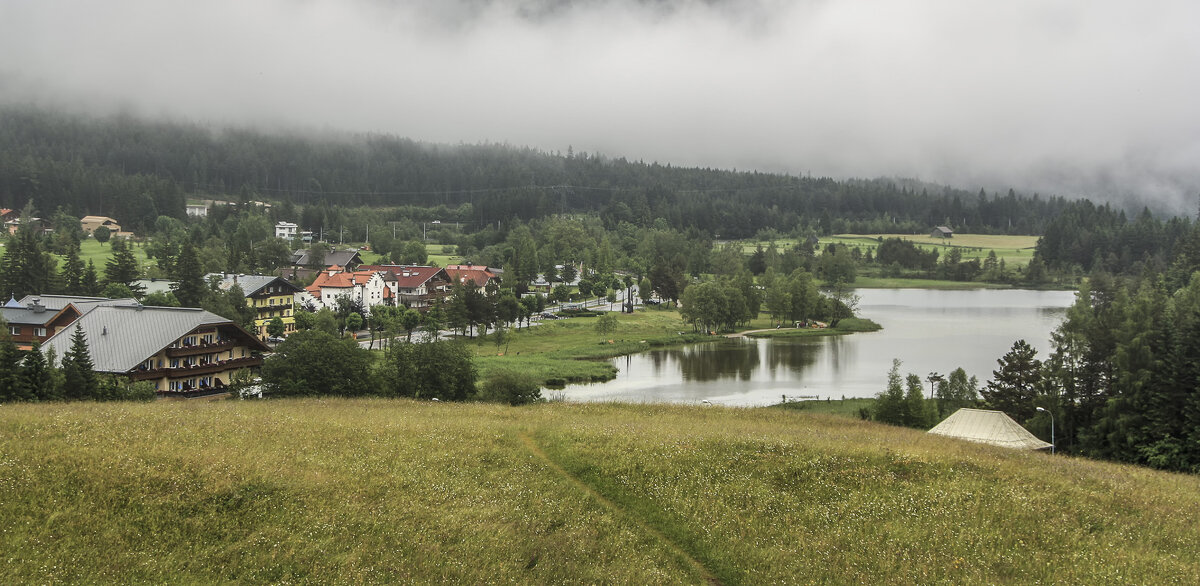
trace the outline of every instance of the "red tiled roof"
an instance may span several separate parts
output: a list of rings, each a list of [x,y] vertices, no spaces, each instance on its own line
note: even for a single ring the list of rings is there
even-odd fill
[[[439,267],[425,266],[393,265],[363,265],[360,269],[387,273],[385,279],[397,282],[397,287],[405,289],[414,289],[427,282],[441,271]]]
[[[497,275],[489,270],[486,266],[466,265],[448,265],[445,270],[452,280],[460,283],[464,283],[469,280],[477,286],[484,286],[488,281],[497,277]]]

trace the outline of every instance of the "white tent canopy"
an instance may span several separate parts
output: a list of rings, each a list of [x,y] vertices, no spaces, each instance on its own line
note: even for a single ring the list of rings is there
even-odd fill
[[[1048,448],[1052,445],[1039,439],[1003,412],[997,411],[964,408],[957,411],[929,431],[934,434],[1014,449],[1036,450]]]

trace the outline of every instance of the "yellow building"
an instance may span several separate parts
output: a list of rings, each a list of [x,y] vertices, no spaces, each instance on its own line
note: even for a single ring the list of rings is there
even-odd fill
[[[227,274],[216,274],[220,279],[219,287],[227,291],[235,285],[241,288],[247,300],[247,305],[256,310],[253,332],[261,340],[265,340],[269,337],[268,326],[274,317],[280,317],[284,324],[284,337],[295,330],[294,307],[294,294],[303,290],[280,277],[259,275]]]

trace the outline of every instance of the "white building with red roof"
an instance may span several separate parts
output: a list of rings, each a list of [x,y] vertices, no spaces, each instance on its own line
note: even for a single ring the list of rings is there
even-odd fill
[[[335,265],[322,270],[311,285],[302,292],[296,294],[295,302],[302,306],[311,305],[317,308],[327,307],[331,309],[336,308],[338,298],[344,296],[360,304],[369,313],[371,307],[378,305],[394,305],[393,292],[387,285],[382,272],[369,270],[346,271],[340,266]]]
[[[359,270],[376,271],[383,275],[385,283],[390,290],[396,304],[425,312],[434,303],[448,295],[449,291],[450,279],[445,270],[438,267],[407,265],[362,265]]]

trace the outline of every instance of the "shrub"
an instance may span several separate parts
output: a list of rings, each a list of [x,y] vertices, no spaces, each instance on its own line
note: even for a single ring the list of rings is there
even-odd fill
[[[482,384],[481,398],[486,401],[504,403],[515,406],[542,401],[541,388],[534,376],[527,373],[505,370],[499,370],[490,374]]]

